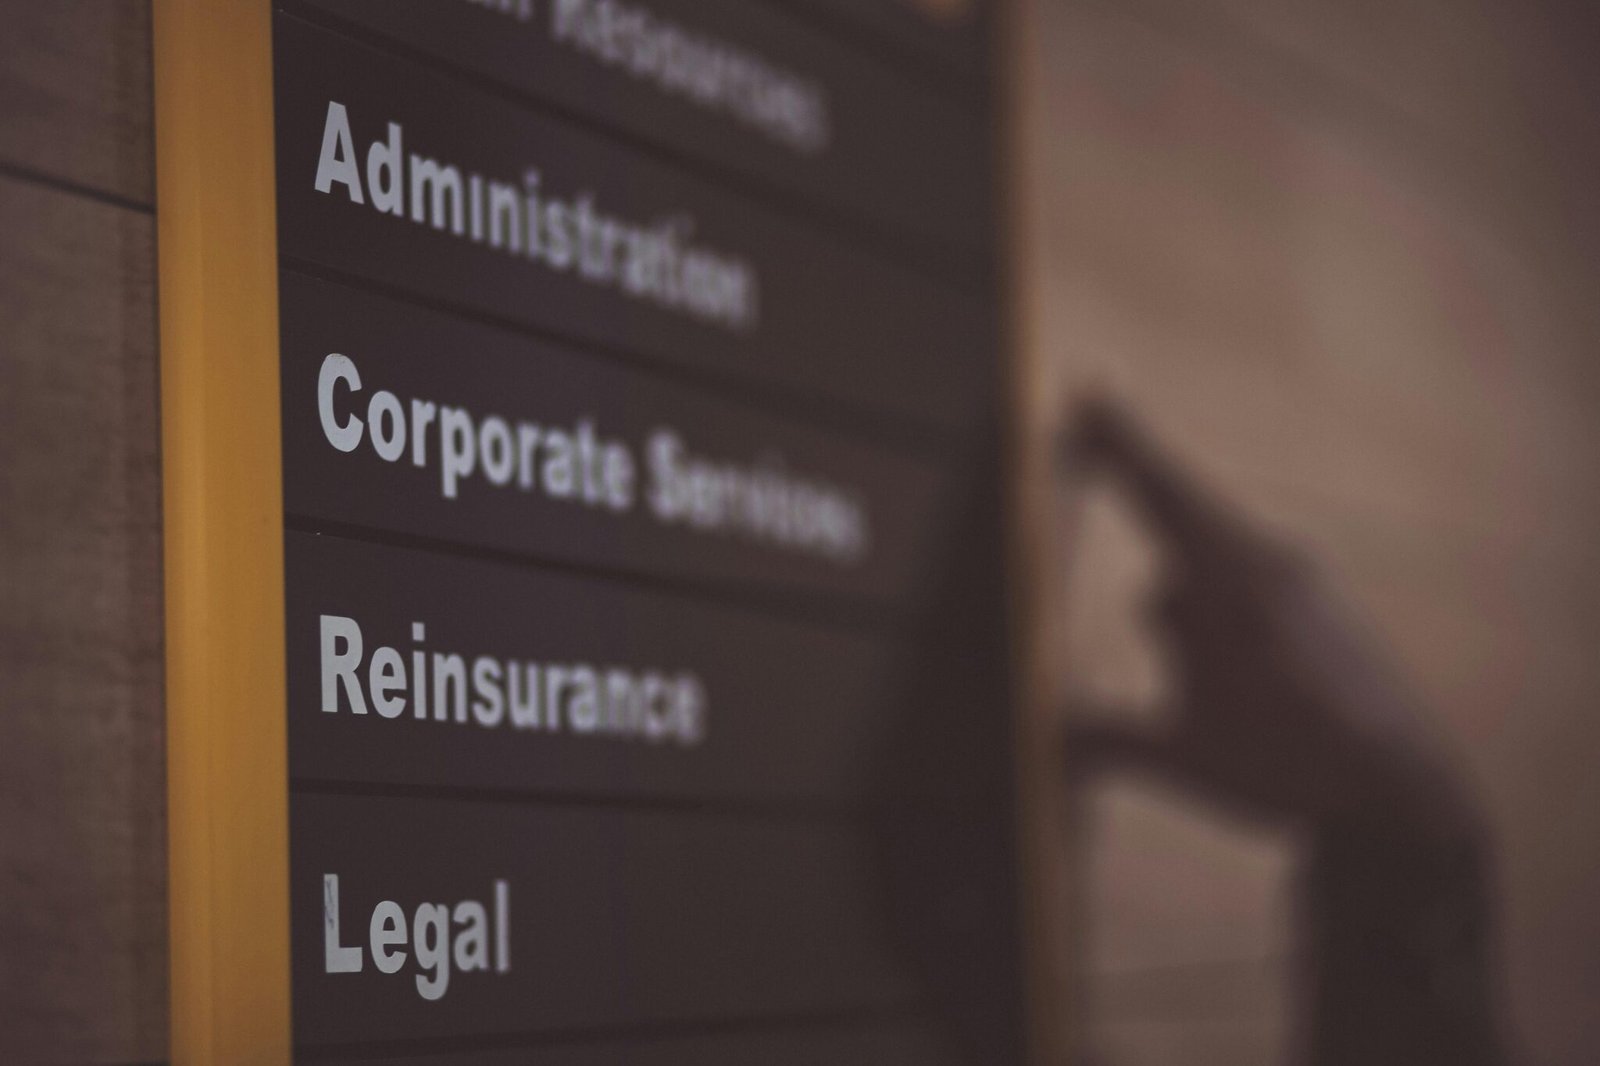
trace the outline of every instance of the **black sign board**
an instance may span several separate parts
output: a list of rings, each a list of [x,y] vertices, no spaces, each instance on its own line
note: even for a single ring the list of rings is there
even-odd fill
[[[1025,1044],[1004,552],[1003,367],[982,17],[941,20],[885,0],[852,10],[815,0],[159,0],[162,265],[175,1061],[507,1064],[1021,1066]]]

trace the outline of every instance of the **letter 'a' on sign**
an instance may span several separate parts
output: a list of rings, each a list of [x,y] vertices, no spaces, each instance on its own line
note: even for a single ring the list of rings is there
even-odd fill
[[[989,2],[964,0],[935,20],[893,1],[746,0],[154,0],[168,714],[171,1059],[175,1066],[364,1061],[742,1066],[751,1062],[1023,1066],[1028,1043],[1006,634],[998,242],[981,62]]]

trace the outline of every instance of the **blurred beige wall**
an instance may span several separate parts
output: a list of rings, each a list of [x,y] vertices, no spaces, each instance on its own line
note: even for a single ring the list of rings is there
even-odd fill
[[[1591,198],[1600,146],[1593,38],[1575,17],[1526,3],[1294,0],[1030,0],[1023,21],[1025,306],[1039,377],[1031,424],[1046,433],[1063,397],[1090,384],[1124,399],[1212,485],[1316,552],[1369,616],[1457,738],[1483,785],[1501,848],[1512,1018],[1530,1064],[1600,1063],[1600,430],[1600,217]],[[1291,841],[1242,829],[1132,782],[1110,785],[1088,803],[1074,914],[1082,1019],[1073,1029],[1099,1063],[1280,1063],[1292,1050],[1289,991]],[[1059,553],[1046,560],[1053,678],[1138,704],[1160,694],[1160,669],[1135,624],[1137,590],[1151,581],[1152,558],[1125,517],[1097,503],[1081,514],[1070,573]]]

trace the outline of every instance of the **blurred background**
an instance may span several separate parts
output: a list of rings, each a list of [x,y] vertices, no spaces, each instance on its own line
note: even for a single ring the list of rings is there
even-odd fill
[[[1586,5],[1524,0],[1021,0],[1014,25],[1020,288],[1028,358],[1025,423],[1041,454],[1070,397],[1090,389],[1117,397],[1210,485],[1317,556],[1367,615],[1454,736],[1485,797],[1498,850],[1509,1010],[1524,1063],[1559,1066],[1600,1063],[1600,242],[1600,88],[1594,20]],[[166,1057],[166,966],[158,439],[148,5],[132,0],[6,1],[0,43],[0,619],[0,813],[8,828],[0,855],[0,993],[11,1047],[48,1047],[70,1062],[156,1062]],[[1294,1048],[1294,838],[1239,824],[1172,791],[1119,779],[1069,801],[1045,786],[1039,879],[1051,931],[1043,953],[1065,979],[1044,1020],[1089,1061],[1115,1066],[1285,1063]],[[1039,599],[1038,676],[1050,707],[1075,692],[1151,707],[1169,682],[1138,611],[1157,564],[1147,538],[1113,501],[1064,499],[1041,471],[1027,483]]]
[[[1457,742],[1484,795],[1498,852],[1507,989],[1521,1062],[1556,1065],[1600,1062],[1600,416],[1600,215],[1595,202],[1600,125],[1595,18],[1586,4],[1444,0],[1031,0],[1023,23],[1024,287],[1032,365],[1030,425],[1042,449],[1068,397],[1090,389],[1116,396],[1210,487],[1315,556],[1374,626]],[[1113,1065],[1284,1063],[1294,1044],[1292,879],[1301,856],[1297,840],[1235,823],[1179,794],[1128,778],[1050,810],[1046,844],[1056,897],[1074,901],[1052,949],[1069,974],[1071,1011],[1056,1015],[1091,1061]],[[1041,532],[1044,685],[1059,699],[1081,691],[1137,707],[1158,702],[1169,679],[1139,613],[1158,566],[1150,542],[1114,499],[1062,500],[1038,476],[1030,509]]]

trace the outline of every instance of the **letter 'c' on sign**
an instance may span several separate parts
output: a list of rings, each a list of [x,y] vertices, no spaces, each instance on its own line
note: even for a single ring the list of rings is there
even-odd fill
[[[362,388],[359,373],[352,360],[338,353],[331,353],[324,359],[318,381],[318,407],[322,429],[329,443],[340,451],[351,452],[358,446],[363,435],[363,423],[353,413],[343,425],[339,424],[334,407],[334,391],[336,383],[344,381],[352,393]]]

